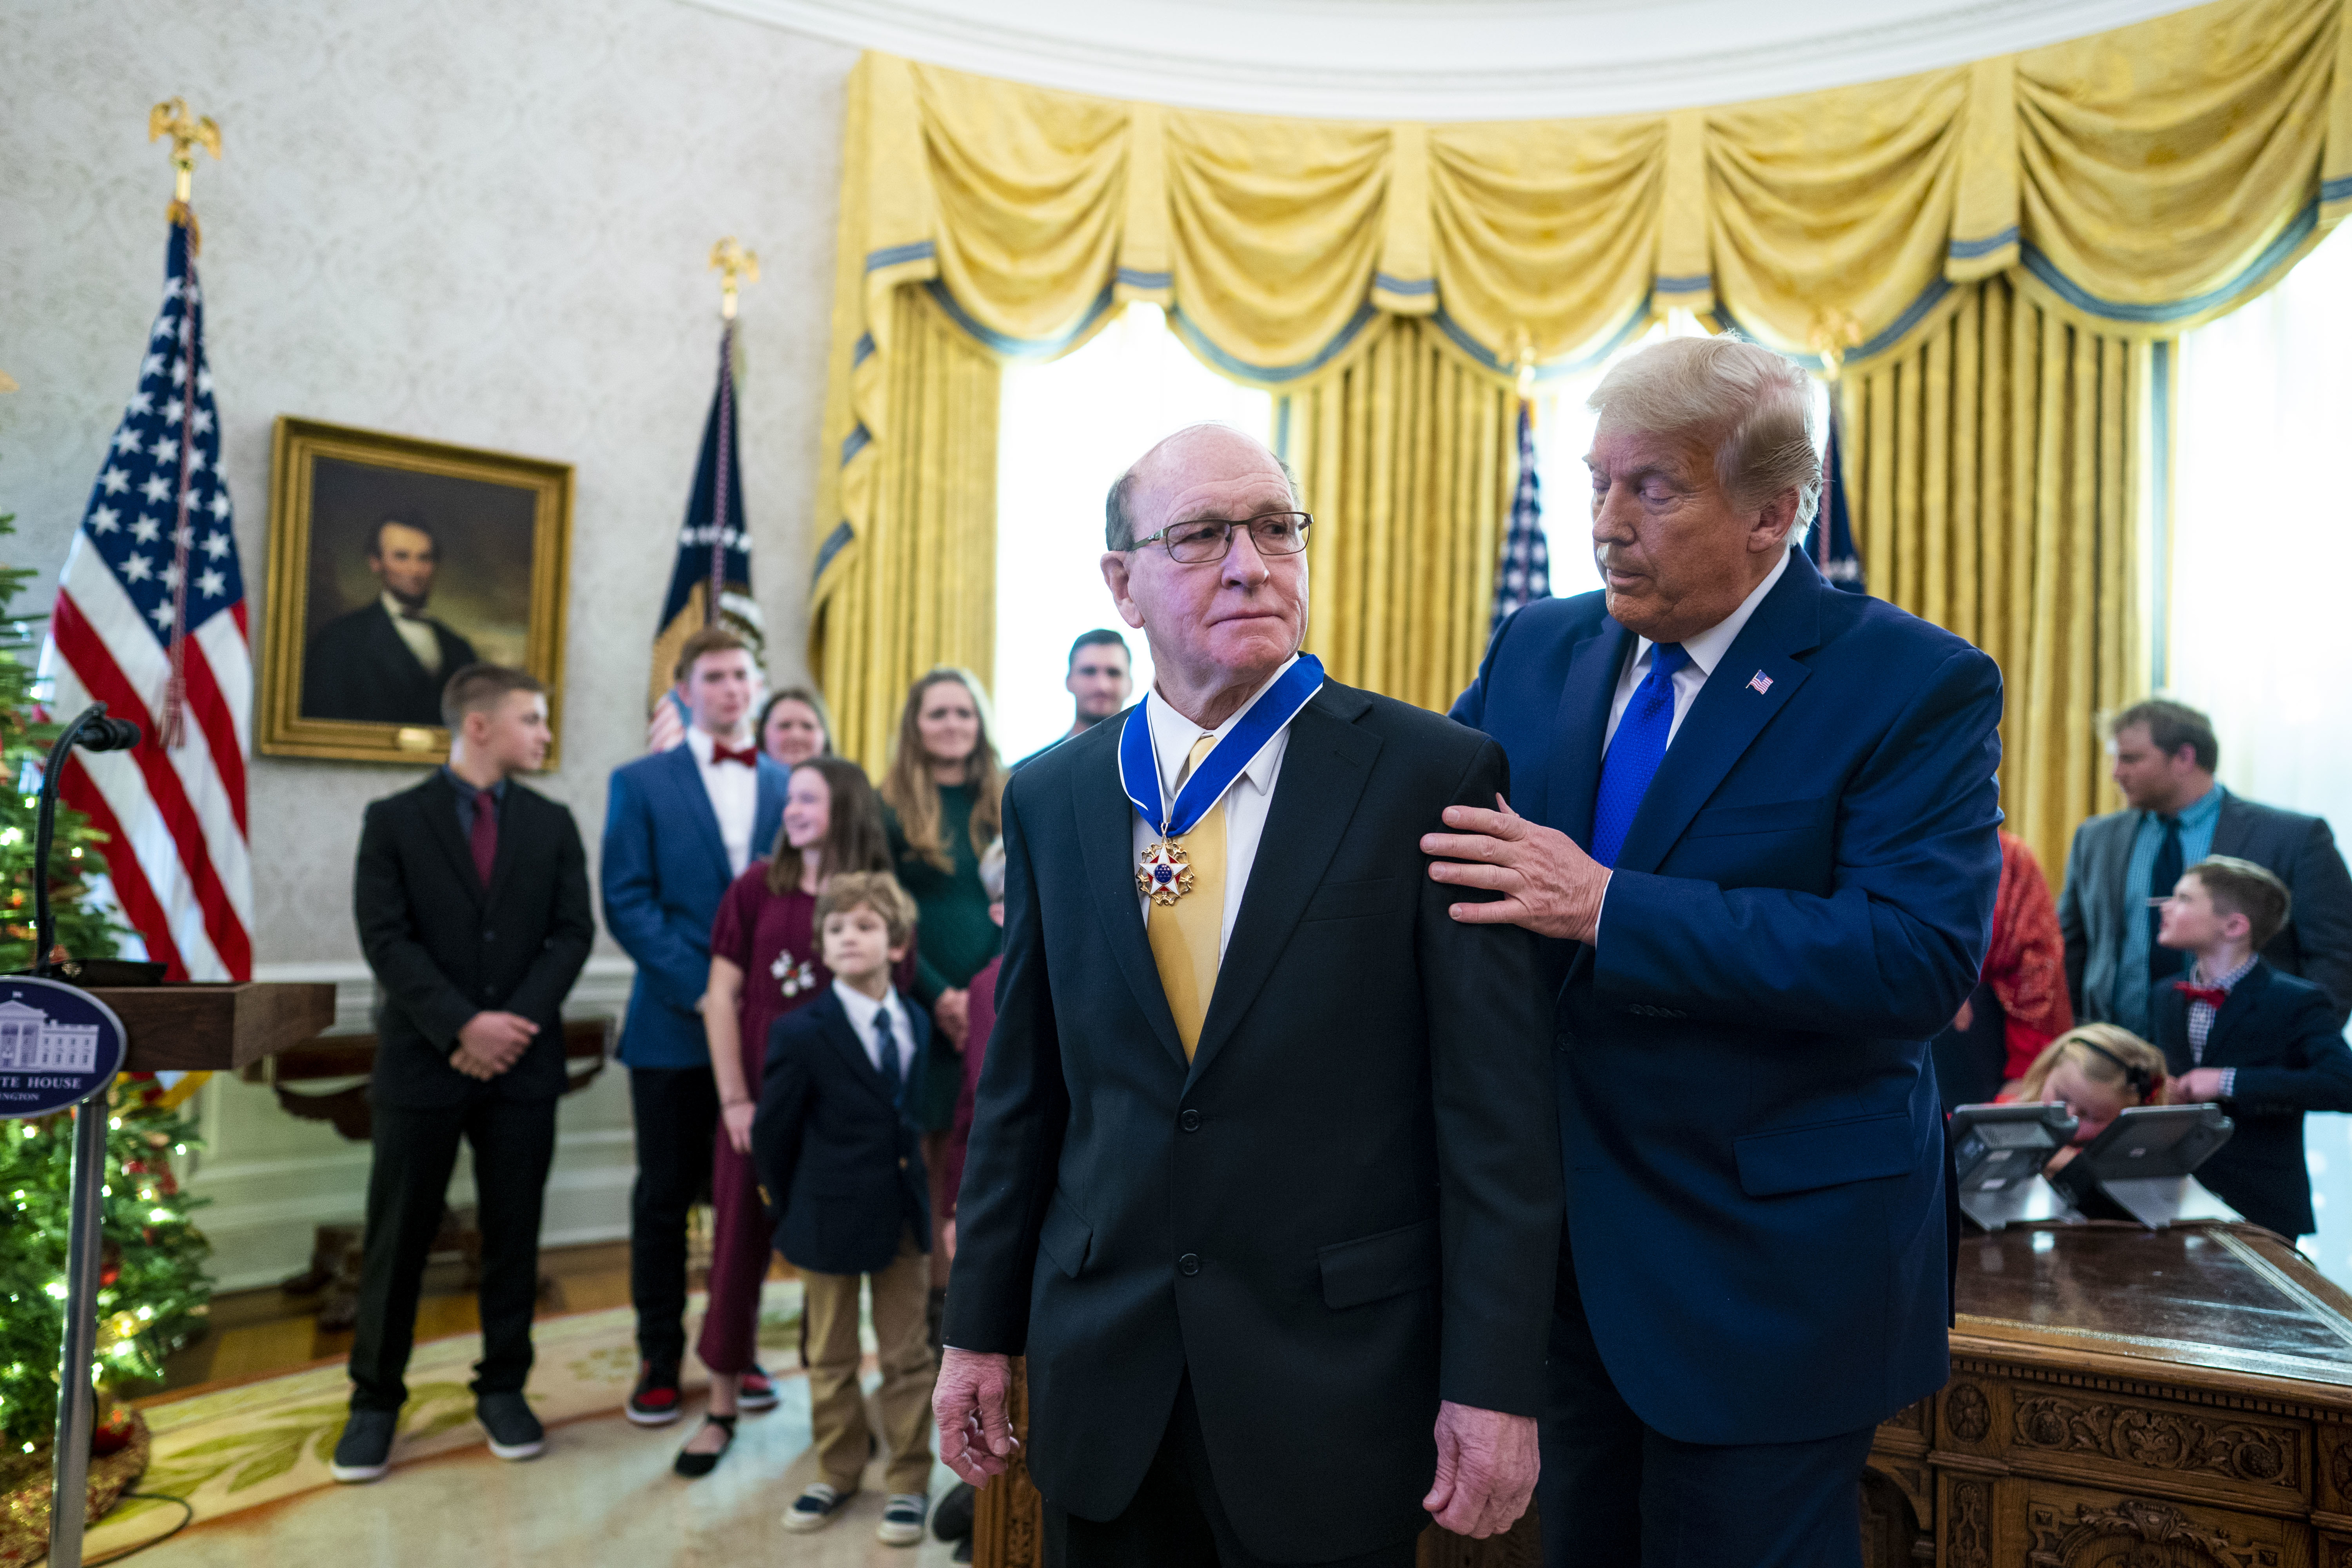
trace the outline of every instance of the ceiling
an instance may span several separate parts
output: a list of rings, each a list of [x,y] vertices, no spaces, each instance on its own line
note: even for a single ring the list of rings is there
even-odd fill
[[[2174,0],[688,0],[798,31],[967,70],[1105,95],[1202,107],[1326,117],[1446,120],[1597,115],[1733,101],[1893,77],[2092,34],[2185,7]]]

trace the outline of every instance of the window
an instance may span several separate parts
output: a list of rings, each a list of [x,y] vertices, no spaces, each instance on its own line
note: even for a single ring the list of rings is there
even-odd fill
[[[1083,348],[1052,363],[1006,367],[1001,403],[994,706],[999,750],[1010,762],[1058,738],[1071,724],[1072,706],[1064,686],[1070,644],[1089,628],[1108,627],[1126,633],[1139,695],[1149,687],[1152,669],[1142,634],[1121,622],[1100,575],[1106,492],[1121,473],[1156,441],[1192,423],[1220,421],[1265,441],[1271,429],[1271,396],[1225,380],[1191,356],[1154,305],[1131,305]]]
[[[2158,606],[2163,687],[2212,716],[2221,748],[2219,774],[2225,787],[2253,800],[2328,818],[2341,843],[2352,822],[2352,688],[2347,688],[2342,599],[2352,576],[2352,507],[2336,444],[2352,418],[2352,244],[2340,230],[2308,256],[2276,287],[2240,310],[2182,337],[2168,602]],[[2352,1116],[2311,1114],[2304,1135],[2320,1232],[2305,1248],[2338,1283],[2352,1283]]]

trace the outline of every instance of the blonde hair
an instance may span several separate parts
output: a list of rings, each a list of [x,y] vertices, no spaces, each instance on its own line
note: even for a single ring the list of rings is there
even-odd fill
[[[1001,838],[992,842],[980,857],[977,873],[983,889],[992,903],[1003,902],[1004,893],[1006,868],[1006,858],[1003,841]]]
[[[953,872],[953,858],[943,842],[938,787],[931,780],[929,757],[923,748],[919,720],[925,696],[931,686],[949,680],[962,685],[971,698],[978,723],[977,740],[966,766],[966,782],[974,790],[968,833],[976,854],[1001,834],[1002,793],[1006,777],[991,736],[992,716],[980,682],[971,672],[940,665],[915,681],[906,701],[891,762],[878,792],[896,815],[908,852],[943,872]]]
[[[816,900],[813,919],[816,934],[821,943],[825,923],[833,915],[869,909],[884,921],[890,946],[902,946],[912,935],[917,916],[917,904],[888,872],[854,872],[833,875]]]
[[[1812,439],[1812,386],[1808,374],[1788,358],[1730,332],[1706,338],[1670,339],[1643,348],[1612,368],[1588,399],[1588,406],[1605,417],[1614,416],[1646,431],[1706,438],[1713,444],[1717,483],[1736,506],[1755,507],[1793,487],[1799,493],[1795,526],[1801,529],[1816,516],[1822,482],[1822,465]]]
[[[2063,1061],[2072,1061],[2092,1083],[2133,1090],[2132,1077],[2143,1076],[2147,1086],[2139,1092],[2139,1104],[2162,1103],[2168,1078],[2164,1056],[2156,1047],[2116,1024],[2091,1022],[2068,1030],[2046,1046],[2021,1081],[2018,1100],[2028,1103],[2040,1101],[2045,1093],[2048,1079]]]

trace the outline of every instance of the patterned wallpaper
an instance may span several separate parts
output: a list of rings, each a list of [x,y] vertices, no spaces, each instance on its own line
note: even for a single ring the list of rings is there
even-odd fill
[[[0,399],[0,509],[19,515],[6,559],[44,571],[26,604],[41,608],[132,379],[159,297],[171,177],[163,147],[144,141],[148,106],[177,93],[221,123],[226,159],[197,171],[210,361],[218,380],[225,451],[259,640],[271,421],[288,413],[570,462],[577,467],[562,768],[539,784],[573,807],[593,857],[608,771],[640,748],[646,664],[715,368],[717,280],[704,267],[712,241],[732,232],[759,253],[764,278],[744,293],[743,478],[775,678],[802,677],[813,493],[829,316],[842,84],[855,50],[668,0],[194,0],[167,7],[120,0],[27,0],[10,8],[0,191],[0,364],[23,388]],[[418,776],[376,766],[257,758],[251,775],[260,963],[356,959],[348,888],[362,807]]]

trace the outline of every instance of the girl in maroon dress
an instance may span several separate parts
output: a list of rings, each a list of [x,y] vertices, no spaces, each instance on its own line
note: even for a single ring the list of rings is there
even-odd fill
[[[768,1270],[772,1236],[751,1155],[751,1134],[771,1024],[807,1003],[831,985],[812,925],[816,896],[835,873],[890,870],[890,854],[879,800],[861,769],[846,758],[819,756],[801,763],[791,774],[779,841],[771,857],[753,861],[723,894],[712,932],[710,977],[700,1007],[722,1110],[713,1156],[713,1244],[707,1309],[696,1352],[711,1375],[707,1419],[675,1461],[679,1475],[708,1475],[730,1443],[737,1412],[748,1403],[764,1408],[775,1401],[753,1399],[742,1385],[753,1366],[761,1289]],[[911,950],[906,972],[896,977],[901,986],[912,984]]]

